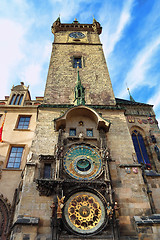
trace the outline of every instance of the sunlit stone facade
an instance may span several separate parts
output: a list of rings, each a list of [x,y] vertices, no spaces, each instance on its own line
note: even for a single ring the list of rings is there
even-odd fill
[[[53,24],[52,29],[54,39],[44,98],[38,98],[34,101],[31,101],[28,88],[22,84],[12,88],[10,97],[0,102],[1,118],[1,124],[3,123],[2,141],[0,145],[0,157],[1,177],[0,181],[1,193],[0,203],[2,210],[0,216],[4,223],[1,228],[2,240],[7,238],[19,240],[48,239],[54,240],[75,239],[160,239],[160,207],[159,203],[160,193],[160,155],[159,151],[160,143],[160,133],[152,105],[135,102],[131,97],[131,101],[115,98],[99,36],[102,30],[100,25],[94,18],[92,24],[81,24],[76,20],[70,24],[61,24],[59,17]]]

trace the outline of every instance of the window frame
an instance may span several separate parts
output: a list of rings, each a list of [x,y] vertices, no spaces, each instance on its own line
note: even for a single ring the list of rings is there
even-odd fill
[[[93,133],[93,128],[87,128],[86,130],[86,136],[89,137],[93,137],[94,136]],[[87,133],[88,131],[92,131],[92,136],[89,136]]]
[[[15,128],[14,130],[23,131],[30,131],[30,128],[29,128],[31,120],[32,115],[19,115],[16,123]],[[18,128],[20,120],[23,116],[24,118],[27,117],[25,118],[29,117],[30,118],[29,122],[28,127],[27,129],[23,128]]]
[[[143,134],[141,133],[142,132],[136,129],[133,129],[131,133],[131,136],[132,140],[136,155],[138,163],[148,165],[146,164],[151,164],[150,158],[148,153],[147,148]],[[136,148],[140,151],[137,153],[133,138],[133,134],[134,135],[136,139],[136,143],[138,147]],[[146,158],[145,160],[145,158],[144,151],[146,155],[147,154],[148,159]],[[140,158],[138,158],[138,156],[140,153]],[[141,143],[141,139],[143,140]],[[142,161],[139,160],[143,159],[142,160]]]
[[[10,145],[7,156],[6,167],[7,170],[21,170],[21,166],[23,159],[25,149],[25,145]],[[15,166],[11,167],[8,167],[8,164],[9,162],[12,149],[13,148],[15,147],[16,148],[23,148],[21,158],[19,163],[19,167],[13,167]],[[15,163],[15,162],[16,161],[12,162]]]
[[[44,163],[43,172],[43,179],[51,179],[52,177],[52,163],[48,162],[50,163],[46,162],[48,163]],[[49,172],[45,171],[48,169],[45,167],[50,166],[49,170],[48,168]],[[49,177],[47,175],[48,173]],[[46,176],[47,176],[47,177],[46,178]]]
[[[77,136],[77,133],[76,128],[70,128],[69,131],[69,137],[73,137]],[[74,130],[75,131],[75,135],[71,135],[70,132]]]
[[[17,94],[13,93],[10,100],[9,105],[12,105],[10,106],[14,105],[15,99],[16,99],[16,95]]]
[[[23,102],[24,97],[24,93],[18,93],[14,92],[11,97],[9,103],[9,105],[14,106],[21,106],[21,105]]]
[[[75,62],[75,59],[81,59],[80,60],[79,68],[82,68],[82,56],[73,56],[73,68],[77,69],[77,64],[78,60]]]

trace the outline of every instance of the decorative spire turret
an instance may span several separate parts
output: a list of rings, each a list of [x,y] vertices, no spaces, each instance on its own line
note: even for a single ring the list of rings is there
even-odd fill
[[[77,63],[77,82],[75,88],[75,98],[74,102],[76,102],[76,105],[85,105],[85,88],[82,86],[79,73],[79,63]]]
[[[132,96],[128,87],[127,88],[129,94],[130,100],[130,101],[135,102],[135,101]]]

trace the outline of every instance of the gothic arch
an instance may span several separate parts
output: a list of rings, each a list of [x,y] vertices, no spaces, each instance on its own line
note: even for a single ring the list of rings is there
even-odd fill
[[[143,129],[137,126],[132,126],[130,130],[131,135],[133,143],[137,157],[138,162],[144,164],[148,167],[150,168],[151,167],[150,160],[149,147],[147,139],[145,133]]]
[[[135,130],[139,132],[141,134],[145,141],[146,141],[146,135],[144,130],[142,130],[144,129],[136,125],[135,125],[131,127],[130,130],[130,132],[131,136],[134,130]]]

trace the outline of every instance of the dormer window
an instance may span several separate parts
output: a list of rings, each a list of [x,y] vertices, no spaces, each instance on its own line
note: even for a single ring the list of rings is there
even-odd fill
[[[20,99],[18,105],[21,105],[23,98],[24,95],[22,94],[20,97]]]
[[[15,100],[15,95],[16,97],[15,93],[12,97],[10,104],[11,105],[13,105]]]
[[[19,93],[16,97],[16,99],[14,105],[18,105],[19,100],[20,96]]]
[[[12,97],[9,105],[21,105],[24,95],[25,94],[20,94],[22,95],[18,94],[17,95],[15,94],[14,93]]]

